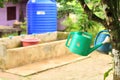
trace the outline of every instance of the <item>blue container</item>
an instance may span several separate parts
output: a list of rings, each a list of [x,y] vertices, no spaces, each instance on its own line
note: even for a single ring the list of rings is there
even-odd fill
[[[103,42],[106,37],[109,36],[110,36],[108,32],[108,30],[103,30],[99,32],[96,37],[94,44],[95,46]],[[111,51],[111,44],[109,43],[107,43],[103,45],[97,49],[97,51],[104,52],[105,53],[109,53],[107,52]]]
[[[37,34],[41,33],[50,32],[57,31],[57,12],[56,1],[54,0],[29,0],[27,4],[27,28],[28,34]]]

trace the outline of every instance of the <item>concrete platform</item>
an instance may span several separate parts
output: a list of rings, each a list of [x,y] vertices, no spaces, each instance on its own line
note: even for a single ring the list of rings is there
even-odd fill
[[[33,63],[39,61],[46,59],[48,59],[64,55],[69,54],[71,54],[67,48],[66,49],[65,42],[66,42],[65,38],[66,36],[67,38],[66,33],[62,32],[64,33],[52,32],[54,33],[49,33],[34,35],[18,36],[11,38],[6,38],[0,39],[0,67],[3,71],[4,70],[17,67],[19,66],[23,66],[24,65]],[[23,47],[19,45],[21,45],[21,39],[24,38],[34,38],[32,37],[36,38],[40,39],[40,40],[39,44],[30,46]],[[62,38],[61,36],[62,34]]]
[[[103,80],[104,73],[113,66],[112,61],[113,63],[113,58],[111,56],[100,53],[96,51],[95,51],[89,55],[90,57],[85,59],[76,61],[66,65],[57,67],[58,68],[54,68],[47,70],[46,70],[42,72],[38,72],[38,73],[27,76],[25,76],[25,77],[10,73],[0,71],[0,79],[5,80]],[[108,76],[106,80],[113,80],[112,77],[112,75],[113,71],[111,71],[109,76]]]
[[[89,56],[83,57],[84,56],[80,56],[73,54],[68,54],[70,55],[66,55],[53,58],[44,60],[30,64],[25,65],[23,66],[10,69],[9,69],[4,72],[6,72],[19,75],[22,76],[27,76],[41,72],[43,72],[47,70],[56,68],[62,66],[75,62],[85,59],[89,58]]]

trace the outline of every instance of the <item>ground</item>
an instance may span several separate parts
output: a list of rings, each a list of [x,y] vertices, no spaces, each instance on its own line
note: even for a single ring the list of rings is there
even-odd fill
[[[112,67],[112,57],[109,55],[105,55],[107,54],[100,53],[96,51],[95,51],[89,55],[90,57],[83,60],[80,60],[66,65],[56,68],[45,71],[38,73],[28,76],[24,77],[8,73],[2,72],[1,70],[0,75],[0,80],[103,80],[104,73],[109,69]],[[112,80],[112,71],[109,76],[108,76],[106,80]]]

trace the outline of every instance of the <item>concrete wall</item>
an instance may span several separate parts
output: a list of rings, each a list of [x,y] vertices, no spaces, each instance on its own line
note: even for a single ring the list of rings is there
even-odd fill
[[[17,48],[13,49],[8,49],[6,53],[7,53],[3,59],[4,63],[2,64],[1,65],[2,68],[7,69],[16,67],[21,66],[27,64],[33,63],[39,61],[47,59],[49,59],[61,56],[70,54],[69,50],[65,47],[65,41],[67,40],[59,40],[61,41],[57,41],[45,43],[32,46],[26,47]]]
[[[51,33],[38,34],[34,35],[25,35],[17,36],[2,38],[0,38],[0,44],[4,45],[7,49],[15,48],[18,47],[22,47],[22,42],[21,41],[22,39],[31,38],[36,38],[40,39],[40,42],[38,43],[42,43],[56,40],[57,38],[57,32],[53,32]]]
[[[32,62],[40,61],[46,59],[54,58],[55,57],[59,57],[59,56],[71,54],[67,48],[66,48],[65,44],[66,40],[65,40],[66,38],[68,33],[54,32],[53,33],[49,33],[34,35],[18,36],[11,38],[13,39],[8,38],[0,39],[0,68],[4,70],[5,69],[13,68],[16,67],[21,66],[27,64],[34,63]],[[20,43],[21,45],[21,39],[24,38],[28,38],[28,37],[30,38],[35,37],[40,39],[41,40],[39,44],[31,46],[23,47],[17,47]],[[58,36],[59,38],[61,40],[58,40]],[[63,38],[64,40],[62,40]]]

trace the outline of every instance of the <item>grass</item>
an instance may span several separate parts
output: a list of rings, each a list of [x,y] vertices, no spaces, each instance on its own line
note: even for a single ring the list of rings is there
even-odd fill
[[[7,37],[14,36],[18,36],[18,33],[16,32],[14,33],[6,33],[2,35],[2,38]],[[26,34],[26,31],[22,31],[21,35],[24,34]]]

